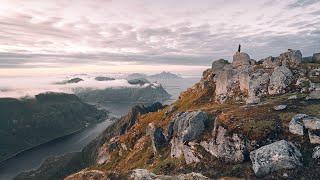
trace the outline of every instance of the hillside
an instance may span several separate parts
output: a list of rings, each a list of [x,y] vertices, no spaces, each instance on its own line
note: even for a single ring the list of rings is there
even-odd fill
[[[178,100],[169,106],[156,105],[152,111],[137,107],[132,110],[128,115],[120,119],[107,129],[103,134],[84,149],[81,154],[81,162],[86,168],[65,178],[68,179],[195,179],[243,178],[248,179],[294,179],[299,178],[316,179],[320,177],[320,164],[318,160],[320,156],[320,97],[320,62],[319,55],[315,54],[312,58],[303,58],[300,51],[291,49],[277,57],[270,57],[258,61],[252,60],[248,54],[236,52],[231,63],[222,59],[213,62],[212,67],[204,72],[201,81],[181,94]]]
[[[106,117],[106,112],[97,109],[93,106],[82,102],[76,95],[57,93],[46,93],[37,95],[33,98],[18,99],[10,98],[0,98],[0,160],[3,160],[11,156],[20,151],[33,147],[51,140],[77,131],[87,126],[92,123],[96,123],[102,120]]]
[[[161,84],[145,82],[141,80],[131,80],[127,81],[135,87],[122,87],[116,88],[94,89],[80,89],[75,92],[77,96],[86,102],[101,104],[106,104],[109,102],[127,102],[146,103],[160,101],[162,102],[170,98],[170,94],[163,88]]]

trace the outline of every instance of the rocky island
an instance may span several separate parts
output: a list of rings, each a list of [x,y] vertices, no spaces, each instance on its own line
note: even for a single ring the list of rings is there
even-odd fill
[[[239,51],[234,54],[232,62],[222,59],[213,62],[212,67],[204,72],[201,80],[186,91],[182,93],[177,101],[166,107],[158,103],[149,107],[141,106],[136,106],[125,116],[118,120],[74,158],[81,162],[81,166],[66,167],[49,177],[62,178],[69,180],[78,179],[217,179],[221,178],[260,179],[293,179],[297,178],[316,179],[320,176],[320,87],[320,61],[319,54],[314,54],[313,57],[303,58],[300,51],[290,49],[276,57],[268,57],[258,61],[251,59],[248,54]],[[37,173],[28,173],[16,179],[44,177],[45,172],[37,171]],[[72,169],[73,173],[63,173],[66,169]]]

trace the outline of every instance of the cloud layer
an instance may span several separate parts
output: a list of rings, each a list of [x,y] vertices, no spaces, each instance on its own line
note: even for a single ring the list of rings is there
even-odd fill
[[[240,42],[243,46],[243,50],[249,53],[253,58],[258,59],[271,55],[277,55],[289,48],[301,49],[305,56],[320,51],[320,0],[263,0],[259,1],[253,0],[200,0],[196,1],[188,0],[164,0],[160,1],[144,0],[137,1],[131,0],[30,0],[0,0],[0,69],[21,68],[57,67],[75,64],[95,64],[104,63],[104,65],[119,63],[146,64],[203,65],[208,65],[212,60],[222,58],[230,58]]]

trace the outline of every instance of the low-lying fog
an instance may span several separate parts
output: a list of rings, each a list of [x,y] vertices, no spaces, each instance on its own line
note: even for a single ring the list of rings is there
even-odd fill
[[[104,75],[106,77],[111,77],[116,78],[116,80],[104,81],[98,81],[93,78],[103,75],[86,75],[82,75],[63,76],[51,77],[0,77],[0,97],[11,97],[18,98],[26,96],[34,96],[40,93],[47,92],[56,92],[73,93],[74,89],[81,88],[101,89],[110,88],[133,87],[139,87],[136,85],[132,85],[127,82],[127,80],[122,77],[108,76]],[[62,82],[66,80],[69,80],[76,77],[80,78],[84,80],[77,83],[57,84]]]

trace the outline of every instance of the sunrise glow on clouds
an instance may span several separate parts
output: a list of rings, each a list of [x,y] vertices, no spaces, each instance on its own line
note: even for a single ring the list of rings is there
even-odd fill
[[[7,76],[26,73],[37,74],[73,72],[114,71],[150,71],[155,70],[190,71],[195,70],[199,72],[208,66],[214,59],[225,58],[230,59],[238,44],[242,43],[244,51],[248,52],[255,59],[263,58],[271,54],[275,56],[289,48],[296,49],[301,49],[305,56],[320,51],[320,1],[316,0],[238,0],[200,0],[196,1],[186,0],[163,0],[159,1],[151,0],[30,0],[0,0],[0,76]]]

